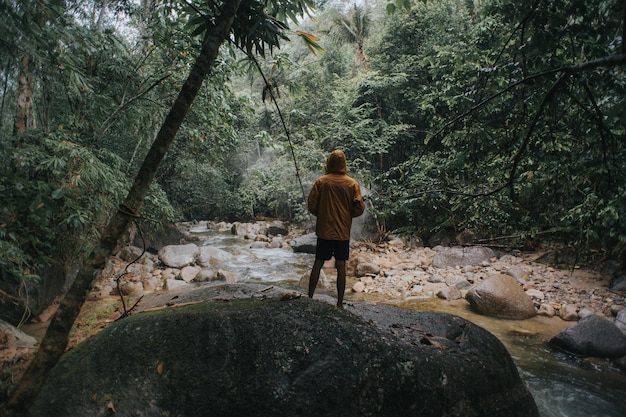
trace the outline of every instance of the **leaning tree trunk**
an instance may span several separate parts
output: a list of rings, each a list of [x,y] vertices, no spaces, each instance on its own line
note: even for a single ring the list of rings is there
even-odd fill
[[[89,256],[52,319],[50,325],[32,362],[6,404],[5,411],[7,417],[26,415],[28,408],[38,394],[49,372],[58,361],[67,346],[70,330],[79,312],[94,279],[99,271],[103,269],[118,240],[126,230],[134,213],[137,213],[149,189],[158,168],[185,117],[203,82],[215,60],[220,46],[228,34],[241,0],[226,0],[215,26],[206,33],[200,53],[189,75],[146,157],[127,197],[108,225],[98,245]]]

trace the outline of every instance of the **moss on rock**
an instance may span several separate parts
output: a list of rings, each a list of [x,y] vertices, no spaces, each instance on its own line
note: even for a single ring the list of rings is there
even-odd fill
[[[114,407],[118,416],[309,416],[538,416],[536,406],[505,349],[490,333],[457,317],[443,314],[405,312],[392,307],[355,306],[354,313],[305,298],[284,300],[279,297],[200,302],[187,306],[137,314],[112,325],[65,355],[54,370],[31,412],[31,416],[105,415],[107,407]]]

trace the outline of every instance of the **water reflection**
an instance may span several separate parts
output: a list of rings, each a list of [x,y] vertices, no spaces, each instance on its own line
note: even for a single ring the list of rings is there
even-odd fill
[[[574,358],[551,349],[547,344],[550,338],[574,323],[555,318],[537,317],[524,321],[502,320],[475,314],[470,310],[467,302],[463,300],[450,302],[433,298],[398,302],[392,302],[385,296],[374,294],[355,294],[347,291],[346,301],[378,303],[392,303],[402,308],[418,311],[446,312],[460,316],[492,332],[504,343],[518,367],[521,375],[534,396],[542,417],[626,417],[626,374],[610,367],[609,362]],[[290,250],[280,249],[250,248],[252,242],[230,234],[211,233],[203,232],[201,245],[209,245],[232,253],[232,258],[215,266],[236,273],[239,282],[271,283],[296,289],[303,274],[308,273],[313,261],[313,255],[294,253]],[[327,292],[334,296],[334,289]]]

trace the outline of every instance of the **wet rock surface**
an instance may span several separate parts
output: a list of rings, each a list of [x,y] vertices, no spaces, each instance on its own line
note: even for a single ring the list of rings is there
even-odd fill
[[[594,315],[589,315],[579,320],[577,324],[557,334],[550,342],[553,346],[576,355],[609,358],[619,358],[626,355],[626,335],[608,319]]]
[[[147,297],[141,312],[115,323],[66,354],[53,372],[30,413],[35,416],[105,415],[114,411],[119,416],[143,415],[198,416],[268,415],[277,416],[507,416],[538,416],[537,408],[503,345],[490,333],[458,317],[445,314],[409,312],[388,306],[353,305],[348,311],[271,286],[208,284],[193,290]]]

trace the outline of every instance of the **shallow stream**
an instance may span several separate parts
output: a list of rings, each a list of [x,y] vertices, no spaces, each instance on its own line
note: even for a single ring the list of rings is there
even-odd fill
[[[546,342],[562,330],[573,324],[557,318],[536,317],[532,319],[520,321],[502,320],[474,314],[464,300],[452,302],[435,299],[401,302],[385,300],[375,295],[354,294],[347,290],[346,301],[395,304],[399,307],[412,310],[445,312],[461,316],[490,331],[504,343],[533,395],[540,411],[541,417],[626,417],[626,374],[610,366],[607,361],[575,358],[551,349]],[[202,233],[202,241],[197,244],[217,247],[234,255],[232,259],[216,266],[236,274],[240,282],[266,283],[303,291],[298,285],[300,278],[309,271],[313,261],[313,255],[294,253],[290,250],[258,248],[250,249],[250,241],[230,234]],[[326,292],[333,297],[336,293],[333,288]],[[332,270],[327,270],[330,279],[334,277]]]

